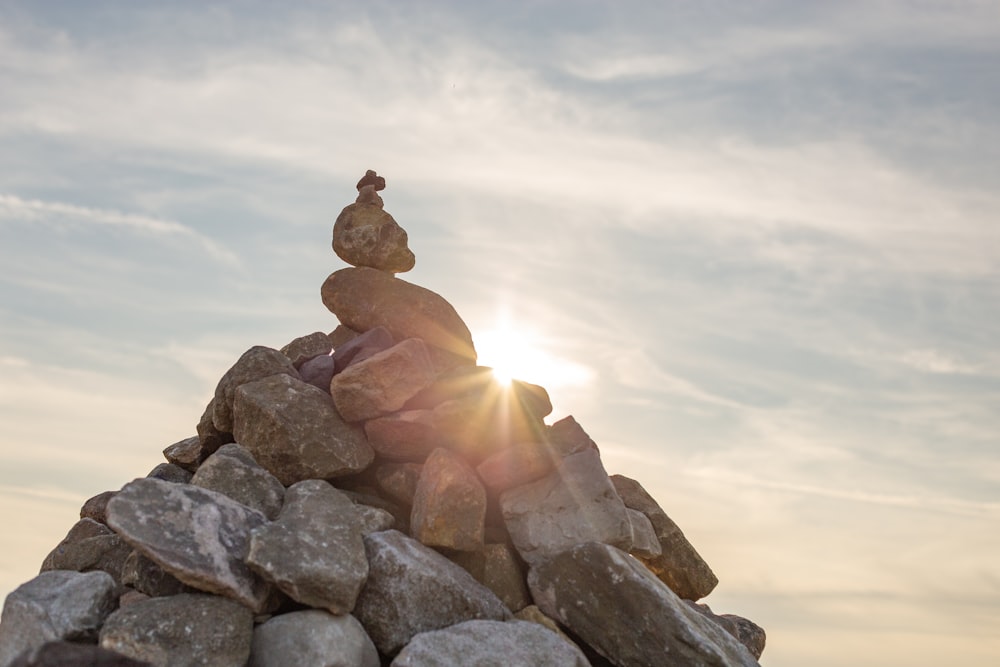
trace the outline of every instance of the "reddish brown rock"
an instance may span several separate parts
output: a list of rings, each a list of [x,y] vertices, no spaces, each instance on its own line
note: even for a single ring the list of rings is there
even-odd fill
[[[330,392],[338,412],[347,422],[358,422],[391,413],[401,408],[409,398],[433,382],[436,373],[424,342],[415,338],[409,338],[386,350],[351,365],[332,378]]]
[[[434,451],[428,458],[422,469],[415,492],[411,517],[411,530],[413,537],[426,545],[464,551],[475,551],[483,548],[486,507],[486,494],[474,471],[447,449],[441,448]]]
[[[343,269],[331,274],[323,284],[321,292],[323,303],[346,326],[357,331],[366,331],[383,325],[396,340],[419,338],[444,353],[432,353],[439,371],[456,366],[474,364],[476,355],[470,332],[455,310],[445,299],[433,292],[373,268],[359,267]]]
[[[379,456],[390,461],[423,462],[431,452],[444,444],[443,436],[434,428],[432,411],[427,410],[408,410],[368,420],[364,427],[370,444]]]
[[[559,457],[558,453],[551,450],[547,442],[518,442],[490,456],[477,466],[476,470],[486,487],[492,491],[501,491],[537,480],[550,473]]]

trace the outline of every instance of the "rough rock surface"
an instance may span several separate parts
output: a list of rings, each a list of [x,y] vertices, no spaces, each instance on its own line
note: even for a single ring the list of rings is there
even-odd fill
[[[213,412],[212,423],[219,432],[233,433],[233,410],[236,391],[241,385],[277,374],[285,374],[298,379],[300,376],[289,358],[278,350],[261,346],[254,346],[243,354],[239,359],[223,376],[218,383],[213,401]]]
[[[292,667],[298,665],[313,667],[379,667],[380,661],[377,649],[358,621],[349,614],[335,615],[319,610],[302,610],[279,615],[258,626],[254,631],[249,667]]]
[[[595,542],[588,542],[563,551],[531,568],[528,583],[535,601],[541,610],[561,623],[614,664],[627,666],[694,665],[709,667],[750,667],[759,664],[747,649],[718,625],[692,609],[640,563],[615,547]]]
[[[126,543],[107,526],[92,519],[84,518],[72,527],[67,535],[42,562],[41,571],[58,570],[70,570],[80,572],[99,570],[109,573],[119,585],[122,580],[122,568],[132,549],[130,545]]]
[[[230,597],[257,611],[262,609],[269,593],[268,587],[243,562],[249,546],[250,532],[266,522],[264,515],[219,493],[191,485],[169,483],[152,479],[140,479],[127,484],[108,505],[108,525],[137,549],[181,581],[198,589]]]
[[[305,361],[299,368],[300,376],[302,381],[318,388],[329,394],[330,383],[335,372],[335,361],[331,355],[319,355]]]
[[[396,343],[389,331],[384,327],[379,326],[359,334],[337,347],[332,354],[335,366],[335,373],[338,373],[354,363],[362,361],[374,355],[393,347]]]
[[[447,449],[439,448],[430,455],[423,466],[415,491],[410,522],[412,535],[425,545],[463,551],[478,551],[483,548],[485,535],[486,493],[475,472],[466,464]]]
[[[251,568],[294,600],[312,607],[325,609],[334,614],[348,614],[353,608],[359,592],[369,573],[362,533],[355,506],[347,496],[323,480],[306,480],[289,487],[281,513],[276,520],[254,530],[251,537],[250,548],[246,561]]]
[[[286,375],[278,375],[242,385],[236,393],[235,405],[234,436],[251,453],[257,462],[287,486],[306,479],[326,479],[361,471],[372,462],[374,455],[361,428],[347,424],[338,413],[330,396],[313,386]]]
[[[133,550],[125,562],[122,572],[122,583],[132,588],[134,593],[140,593],[149,597],[158,597],[188,593],[199,593],[198,589],[188,586],[166,571],[160,566],[137,550]]]
[[[537,481],[505,491],[499,496],[504,519],[512,540],[522,558],[531,565],[567,547],[595,540],[629,549],[632,543],[632,531],[625,505],[618,496],[601,462],[598,452],[594,448],[564,458],[551,474]]]
[[[93,641],[105,620],[114,609],[117,597],[117,585],[110,575],[102,571],[82,573],[60,570],[41,573],[7,595],[0,618],[0,667],[6,667],[22,653],[54,640],[70,640]]]
[[[106,509],[108,501],[118,492],[115,491],[105,491],[88,499],[81,508],[80,513],[80,518],[84,519],[88,518],[103,524],[106,523]]]
[[[690,607],[713,621],[729,633],[748,649],[755,658],[760,659],[766,644],[766,634],[763,628],[747,619],[733,614],[715,615],[709,606],[686,600],[686,604]]]
[[[265,515],[269,520],[273,520],[281,509],[285,491],[284,487],[276,477],[259,465],[245,448],[235,442],[223,446],[204,461],[191,479],[191,484],[221,493]]]
[[[402,408],[408,399],[433,382],[436,372],[425,343],[417,338],[409,338],[390,348],[349,366],[332,378],[330,392],[338,412],[347,422],[358,422],[391,413]]]
[[[100,646],[139,660],[146,661],[157,667],[180,665],[202,665],[216,667],[243,667],[249,658],[253,627],[253,615],[245,606],[218,596],[199,594],[182,594],[169,597],[153,598],[121,608],[108,618],[100,634]]]
[[[174,464],[188,471],[193,473],[203,460],[206,455],[201,438],[196,435],[184,439],[169,446],[163,450],[163,454],[168,463]]]
[[[505,620],[511,615],[502,602],[488,589],[477,582],[469,573],[440,554],[395,530],[372,533],[364,539],[370,567],[369,576],[359,598],[354,612],[380,651],[387,655],[394,655],[418,633],[447,627],[466,620],[480,619]]]
[[[328,334],[321,332],[314,332],[305,336],[298,337],[280,349],[280,352],[289,358],[295,368],[300,370],[303,363],[309,359],[322,355],[329,355],[333,349],[333,342]]]
[[[681,530],[637,481],[621,475],[612,475],[611,480],[626,506],[643,513],[649,518],[661,548],[660,555],[644,556],[637,554],[652,572],[662,580],[681,598],[696,601],[708,595],[718,583],[718,578],[686,538]]]
[[[365,430],[369,443],[377,454],[385,460],[400,461],[421,462],[426,459],[430,452],[444,444],[444,439],[441,433],[436,430],[433,423],[433,413],[429,410],[406,410],[365,422]]]
[[[537,624],[525,621],[513,620],[507,621],[471,620],[444,629],[419,634],[393,659],[392,667],[442,667],[454,665],[475,665],[479,667],[590,667],[590,663],[579,648],[552,632]]]
[[[323,303],[347,326],[358,331],[365,331],[383,325],[396,340],[419,338],[429,345],[444,351],[451,357],[433,355],[439,368],[474,364],[476,355],[471,335],[466,325],[451,305],[436,293],[369,267],[344,268],[331,274],[323,284],[321,292]]]
[[[512,612],[517,612],[529,605],[531,600],[525,581],[525,576],[514,549],[506,543],[490,543],[485,545],[481,551],[471,552],[458,552],[451,554],[451,558],[469,572],[478,581],[486,586],[497,595]]]
[[[64,641],[51,641],[23,654],[9,666],[12,667],[150,667],[150,663],[143,661],[138,661],[120,654],[95,645]]]

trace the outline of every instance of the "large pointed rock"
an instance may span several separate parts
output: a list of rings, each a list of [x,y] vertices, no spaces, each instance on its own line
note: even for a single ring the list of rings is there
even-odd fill
[[[672,521],[653,498],[637,481],[621,475],[612,475],[611,479],[619,495],[627,507],[641,512],[649,519],[660,545],[660,555],[637,555],[655,575],[663,581],[681,598],[696,601],[708,595],[718,583],[717,577],[684,535],[680,528]]]
[[[368,574],[368,566],[358,513],[353,502],[344,494],[323,480],[306,480],[289,487],[280,513],[276,520],[253,530],[247,564],[294,600],[311,607],[325,609],[334,614],[347,614],[353,609],[359,592]]]
[[[108,504],[108,525],[142,553],[184,583],[201,590],[229,597],[256,611],[263,610],[270,588],[251,571],[244,561],[248,551],[251,531],[267,522],[264,515],[220,493],[187,484],[170,483],[146,478],[128,483]]]
[[[285,489],[279,480],[256,462],[251,454],[243,447],[235,442],[223,446],[204,461],[192,477],[191,484],[222,493],[243,504],[262,513],[269,519],[274,519],[281,510]]]
[[[513,620],[504,622],[488,620],[471,620],[444,629],[419,634],[396,656],[390,667],[434,667],[444,665],[468,665],[506,667],[590,667],[590,663],[578,647],[538,624],[526,621]]]
[[[249,658],[253,628],[253,616],[249,609],[237,603],[218,596],[199,594],[183,594],[168,597],[152,598],[123,607],[109,617],[101,630],[100,646],[138,660],[146,661],[157,667],[171,667],[175,665],[210,665],[214,667],[243,667]]]
[[[369,267],[346,268],[331,274],[323,284],[321,292],[323,303],[343,323],[356,331],[366,331],[383,325],[397,341],[417,337],[443,352],[433,354],[436,366],[441,369],[474,364],[476,355],[470,332],[453,307],[442,297],[431,291],[394,277],[390,274]]]
[[[361,428],[346,423],[337,411],[329,394],[315,387],[287,375],[274,375],[264,379],[243,385],[237,390],[234,405],[234,435],[259,463],[287,486],[306,479],[327,479],[360,472],[372,462],[374,455]]]
[[[474,470],[447,449],[439,448],[430,455],[422,468],[413,499],[411,518],[411,535],[426,545],[462,551],[480,551],[484,545],[486,506],[486,493]]]
[[[507,490],[500,495],[500,503],[505,523],[515,546],[523,559],[531,565],[555,553],[574,545],[591,541],[608,543],[628,549],[632,544],[632,528],[626,508],[616,492],[604,468],[596,449],[589,449],[562,459],[552,473],[534,482]]]
[[[425,343],[418,338],[409,338],[390,348],[349,366],[332,378],[330,392],[338,412],[347,422],[357,422],[388,414],[400,409],[414,395],[433,381],[437,374]]]
[[[380,661],[376,647],[355,618],[348,614],[336,616],[321,610],[312,609],[287,613],[274,617],[257,627],[254,632],[249,667],[291,667],[295,665],[314,667],[379,667]]]
[[[94,641],[99,629],[116,605],[118,586],[110,575],[102,571],[82,573],[62,570],[53,570],[41,574],[20,586],[7,596],[0,619],[0,667],[6,667],[22,653],[54,640]]]
[[[369,577],[360,595],[354,612],[380,651],[387,655],[394,655],[416,635],[422,632],[444,628],[468,620],[479,619],[506,620],[511,614],[498,598],[463,569],[440,554],[395,530],[372,533],[364,539],[370,567]]]
[[[543,612],[559,621],[618,667],[656,667],[664,665],[695,665],[707,667],[753,667],[759,664],[746,648],[718,625],[692,609],[638,561],[616,548],[602,543],[590,542],[570,548],[533,566],[527,579],[535,602]]]
[[[255,346],[246,351],[219,381],[212,404],[212,424],[218,432],[233,433],[233,411],[236,390],[244,384],[256,381],[275,374],[285,374],[298,379],[299,375],[292,362],[286,355],[277,350],[262,346]]]

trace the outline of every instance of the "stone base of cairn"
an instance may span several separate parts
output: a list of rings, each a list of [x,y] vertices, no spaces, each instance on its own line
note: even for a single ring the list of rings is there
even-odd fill
[[[502,385],[477,362],[471,333],[452,306],[440,295],[395,277],[415,264],[406,233],[382,207],[383,179],[370,170],[358,184],[358,200],[344,209],[334,225],[333,249],[350,267],[336,271],[322,284],[322,302],[341,322],[334,331],[308,334],[279,349],[254,346],[224,374],[193,435],[164,449],[165,461],[146,476],[87,500],[78,521],[42,563],[40,574],[7,596],[0,623],[0,667],[54,665],[344,666],[735,666],[756,665],[764,646],[764,630],[739,616],[717,615],[697,601],[712,591],[718,579],[675,524],[636,480],[606,473],[597,445],[571,416],[546,424],[552,406],[545,388],[523,382]]]

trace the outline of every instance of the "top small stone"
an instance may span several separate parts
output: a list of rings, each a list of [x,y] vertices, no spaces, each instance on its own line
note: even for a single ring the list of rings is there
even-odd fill
[[[380,191],[385,189],[386,185],[385,178],[377,175],[377,173],[373,170],[367,170],[365,176],[357,183],[356,187],[359,192],[366,186],[373,185],[375,191]]]

